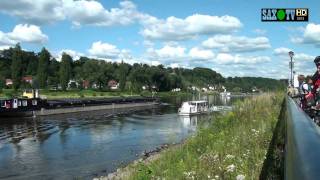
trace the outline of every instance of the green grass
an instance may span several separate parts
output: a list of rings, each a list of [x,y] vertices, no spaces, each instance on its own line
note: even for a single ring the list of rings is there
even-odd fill
[[[179,92],[173,92],[169,91],[167,92],[158,92],[154,94],[155,96],[160,97],[164,97],[179,96],[188,96],[192,95],[192,93],[183,91]],[[148,91],[144,91],[139,94],[143,94],[145,96],[152,96],[152,93]]]
[[[200,128],[197,134],[178,147],[172,148],[162,153],[159,159],[146,163],[141,162],[135,165],[129,166],[130,175],[125,179],[156,179],[160,178],[171,179],[235,179],[242,176],[246,179],[259,179],[267,155],[268,149],[278,121],[282,103],[284,97],[280,94],[265,94],[255,97],[246,99],[242,102],[236,103],[235,109],[231,112],[217,117],[213,117],[209,126],[205,128]]]
[[[60,91],[41,90],[39,95],[46,97],[47,99],[51,99],[72,98],[100,98],[105,97],[134,96],[141,96],[139,95],[148,96],[152,96],[152,93],[149,91],[143,91],[139,93],[129,92],[113,91],[109,91],[87,90],[76,90]],[[10,98],[13,96],[21,96],[22,94],[22,90],[19,90],[15,91],[12,89],[3,89],[0,93],[0,98]],[[154,96],[161,97],[182,96],[188,96],[193,94],[186,92],[157,92]]]
[[[129,92],[111,91],[105,92],[105,91],[85,90],[78,90],[58,91],[40,90],[40,95],[47,98],[48,99],[52,99],[71,98],[97,98],[110,97],[129,96],[139,96],[139,94]],[[0,98],[10,98],[14,96],[22,96],[22,90],[19,90],[15,91],[12,89],[3,89],[0,93]]]

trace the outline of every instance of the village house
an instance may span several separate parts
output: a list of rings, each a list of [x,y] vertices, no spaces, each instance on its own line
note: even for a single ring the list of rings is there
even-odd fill
[[[118,82],[114,80],[110,80],[108,83],[108,87],[113,90],[117,90],[119,87],[119,83]]]
[[[6,86],[12,86],[13,84],[13,83],[12,79],[6,79]]]
[[[22,76],[22,81],[27,83],[32,84],[33,80],[32,76],[24,76],[23,78]]]
[[[88,89],[90,86],[90,82],[87,80],[83,80],[82,82],[82,86],[84,89]]]

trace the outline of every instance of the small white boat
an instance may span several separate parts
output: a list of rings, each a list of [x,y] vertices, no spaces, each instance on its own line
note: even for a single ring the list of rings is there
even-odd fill
[[[198,114],[205,113],[209,112],[208,103],[208,101],[207,101],[201,100],[203,101],[191,101],[183,102],[181,108],[179,108],[178,113],[180,115],[187,115]]]
[[[220,96],[225,97],[230,97],[231,95],[231,93],[226,91],[223,92],[222,93],[221,91]]]

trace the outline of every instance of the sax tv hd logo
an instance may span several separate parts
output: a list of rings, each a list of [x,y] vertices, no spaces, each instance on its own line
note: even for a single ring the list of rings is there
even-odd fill
[[[262,9],[261,12],[261,20],[264,21],[308,21],[308,9],[306,8],[300,8],[292,9],[294,8],[286,9],[274,9],[276,8],[270,9],[270,8],[268,9]]]

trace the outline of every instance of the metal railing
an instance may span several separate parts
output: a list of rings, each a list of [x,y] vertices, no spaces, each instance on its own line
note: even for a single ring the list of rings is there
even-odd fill
[[[285,170],[285,180],[291,180],[320,179],[320,129],[304,111],[300,108],[298,106],[292,98],[287,97],[287,104],[288,116],[286,124],[286,129]]]

